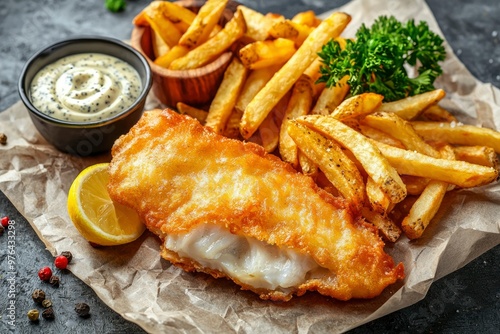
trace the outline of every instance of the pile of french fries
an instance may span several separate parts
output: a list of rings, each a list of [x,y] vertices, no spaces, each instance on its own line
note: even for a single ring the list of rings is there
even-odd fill
[[[303,173],[312,177],[320,187],[346,200],[351,211],[375,226],[386,240],[394,242],[404,233],[410,240],[420,238],[440,207],[445,194],[453,189],[483,186],[497,180],[500,148],[500,133],[491,129],[461,124],[451,113],[440,106],[438,102],[445,97],[445,92],[440,89],[385,104],[383,96],[371,92],[350,97],[347,76],[331,88],[316,83],[321,65],[317,53],[328,40],[336,38],[341,44],[346,41],[340,36],[350,20],[350,15],[338,12],[321,21],[312,11],[302,12],[290,19],[273,13],[263,14],[242,5],[238,6],[232,18],[222,28],[218,22],[228,0],[208,0],[196,14],[174,3],[158,1],[152,3],[135,18],[134,24],[152,26],[156,57],[155,63],[171,69],[188,69],[205,65],[227,50],[233,51],[234,56],[210,105],[205,107],[193,106],[180,102],[177,106],[179,112],[194,117],[207,127],[224,136],[255,142],[263,146],[267,152],[274,153]]]

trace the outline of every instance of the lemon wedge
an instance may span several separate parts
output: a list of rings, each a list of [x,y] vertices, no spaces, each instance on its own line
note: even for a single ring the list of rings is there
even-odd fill
[[[101,163],[90,166],[85,169],[76,177],[71,186],[68,194],[67,207],[68,213],[74,225],[86,240],[95,244],[105,246],[119,245],[131,242],[135,240],[141,236],[145,229],[144,225],[137,214],[134,210],[113,201],[110,197],[107,191],[107,186],[109,179],[108,169],[109,163]]]

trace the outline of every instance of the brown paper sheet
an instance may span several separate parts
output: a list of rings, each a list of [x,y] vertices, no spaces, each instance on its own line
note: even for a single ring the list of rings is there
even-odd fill
[[[0,121],[9,139],[8,145],[0,147],[0,188],[28,220],[52,254],[70,249],[74,255],[71,271],[91,287],[104,302],[124,317],[152,333],[175,333],[199,331],[204,332],[260,332],[289,333],[342,332],[422,300],[433,281],[460,268],[479,255],[500,243],[500,221],[496,212],[500,201],[500,184],[495,184],[477,189],[452,192],[447,196],[435,222],[429,227],[424,239],[411,243],[404,237],[386,250],[398,261],[404,262],[407,276],[404,281],[385,290],[382,295],[372,300],[341,302],[310,293],[286,303],[275,303],[261,300],[253,293],[240,290],[237,286],[224,279],[216,280],[206,275],[186,273],[159,258],[159,241],[148,232],[135,242],[124,246],[95,249],[90,246],[72,225],[66,211],[67,192],[73,180],[85,166],[111,159],[108,155],[89,158],[79,158],[58,152],[43,140],[34,127],[24,106],[19,102],[0,114]],[[444,74],[437,84],[448,92],[443,105],[456,113],[464,123],[500,128],[500,90],[475,79],[458,60],[447,45],[448,57],[444,64]],[[362,21],[369,24],[380,15],[394,15],[402,21],[411,18],[428,21],[433,30],[440,31],[431,12],[423,0],[401,1],[363,1],[348,3],[341,10],[351,14],[353,19],[344,35],[352,36]],[[155,107],[158,103],[151,96],[147,108]]]

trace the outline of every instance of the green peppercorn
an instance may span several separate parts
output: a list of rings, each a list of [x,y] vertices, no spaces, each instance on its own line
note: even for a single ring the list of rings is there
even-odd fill
[[[39,304],[43,302],[45,300],[46,296],[44,291],[40,289],[35,289],[32,294],[33,301]]]
[[[85,303],[77,303],[75,306],[75,312],[81,317],[85,318],[89,316],[90,310],[90,306]]]
[[[42,305],[45,309],[46,308],[52,307],[52,303],[51,300],[47,299],[46,299],[42,301]]]
[[[47,320],[53,320],[55,317],[55,315],[52,307],[50,307],[46,309],[42,312],[42,317]]]
[[[32,309],[28,311],[27,316],[29,320],[34,322],[39,320],[39,311],[35,309]]]

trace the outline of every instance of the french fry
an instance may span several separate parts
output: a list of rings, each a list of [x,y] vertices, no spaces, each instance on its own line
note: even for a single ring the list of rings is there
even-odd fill
[[[312,114],[327,115],[329,114],[339,106],[345,98],[351,87],[347,84],[348,76],[344,76],[335,86],[329,87],[324,88],[319,96],[315,105],[311,112]]]
[[[201,45],[191,50],[184,56],[175,60],[171,63],[169,68],[173,70],[182,70],[198,68],[207,64],[228,49],[232,44],[234,42],[243,35],[246,29],[244,19],[240,11],[237,11],[232,18],[224,27],[221,31]]]
[[[299,116],[306,115],[309,111],[312,105],[313,95],[312,84],[309,77],[303,74],[293,86],[289,102],[286,109],[284,118],[280,129],[279,150],[282,160],[290,163],[294,168],[298,168],[298,150],[297,145],[288,133],[287,128],[289,122]]]
[[[382,155],[377,147],[366,137],[339,121],[329,116],[312,115],[297,117],[297,121],[309,127],[338,142],[344,147],[351,151],[356,158],[362,165],[367,174],[377,183],[392,202],[396,203],[402,200],[406,195],[406,188],[399,175],[386,158]]]
[[[482,146],[486,144],[494,149],[498,155],[500,152],[500,133],[494,130],[470,125],[464,125],[456,122],[448,123],[413,121],[410,123],[418,134],[428,141],[440,141],[455,145],[476,146]]]
[[[458,146],[453,148],[457,160],[466,161],[472,163],[490,167],[497,169],[499,168],[498,157],[494,149],[488,146]]]
[[[265,85],[271,78],[274,74],[282,65],[277,65],[275,66],[271,66],[267,68],[253,70],[249,74],[241,91],[236,103],[235,108],[239,110],[242,114],[246,107],[249,103],[254,97]]]
[[[450,160],[439,158],[435,158],[413,151],[398,148],[374,141],[373,142],[379,149],[392,166],[397,169],[400,174],[404,174],[423,177],[446,182],[465,188],[475,187],[487,184],[497,179],[498,173],[494,168],[473,164],[467,162]]]
[[[319,133],[312,130],[306,126],[292,120],[287,123],[287,132],[304,154],[318,166],[328,179],[349,203],[354,212],[359,212],[363,206],[365,201],[365,187],[364,182],[355,164],[345,155],[340,147],[332,140],[325,137]]]
[[[274,38],[283,38],[288,39],[294,42],[298,48],[304,41],[314,28],[309,26],[304,25],[294,22],[290,20],[285,20],[274,23],[269,31],[270,36]]]
[[[248,105],[243,115],[240,127],[240,132],[244,138],[249,138],[258,128],[267,115],[278,102],[290,89],[303,73],[317,57],[317,53],[326,42],[331,38],[338,37],[350,21],[350,16],[344,13],[336,12],[331,15],[320,24],[308,37],[301,46],[295,53],[259,92]]]
[[[303,74],[308,76],[313,84],[313,95],[314,99],[312,100],[316,101],[325,87],[327,85],[323,82],[324,83],[317,83],[317,81],[321,75],[320,70],[319,70],[322,64],[322,62],[321,58],[317,57],[316,57],[309,67],[305,70]]]
[[[243,112],[235,108],[234,107],[226,123],[226,126],[224,130],[223,135],[226,137],[235,139],[239,138],[240,134],[239,130],[239,126]]]
[[[266,40],[269,36],[269,31],[272,25],[272,21],[267,17],[261,13],[243,5],[239,5],[237,8],[241,10],[245,20],[247,28],[245,35],[249,37],[255,41],[261,41]]]
[[[321,23],[321,19],[318,18],[312,10],[308,10],[306,11],[297,13],[291,20],[293,22],[297,23],[311,27],[316,27]]]
[[[370,177],[368,177],[366,183],[366,192],[368,200],[371,204],[371,208],[376,212],[380,214],[385,215],[389,212],[393,205],[393,204],[388,197],[382,190],[380,186]]]
[[[456,122],[457,120],[449,111],[440,106],[436,104],[430,106],[422,112],[421,116],[426,119],[430,121],[441,122]]]
[[[382,104],[383,96],[379,94],[371,93],[364,93],[362,94],[356,95],[345,100],[328,115],[331,117],[340,120],[344,120],[368,114],[372,113]]]
[[[408,195],[420,195],[425,188],[429,182],[431,180],[424,178],[415,176],[407,175],[401,175],[401,177],[406,186]]]
[[[438,151],[424,141],[415,131],[409,122],[404,120],[396,114],[384,112],[378,112],[367,116],[362,121],[362,123],[386,133],[392,137],[398,140],[409,150],[413,150],[436,158],[441,157]]]
[[[151,36],[153,49],[153,53],[156,59],[161,56],[165,54],[171,49],[165,42],[162,38],[155,30],[151,30]]]
[[[377,212],[373,211],[366,207],[362,207],[362,214],[365,219],[376,227],[388,241],[392,242],[396,242],[399,238],[401,234],[401,229],[391,220],[387,217]]]
[[[298,152],[298,158],[299,162],[300,170],[303,174],[309,176],[315,180],[316,180],[317,176],[318,176],[319,172],[318,166],[308,157],[299,149]]]
[[[182,36],[179,41],[180,45],[190,48],[194,48],[202,44],[207,41],[213,29],[217,24],[227,4],[228,0],[207,0],[201,7],[187,30]]]
[[[169,20],[164,17],[162,13],[158,11],[153,8],[147,7],[145,10],[145,18],[151,27],[154,32],[158,34],[169,47],[171,48],[176,45],[179,41],[181,37],[181,33],[175,25]]]
[[[193,107],[182,102],[178,102],[176,105],[177,109],[179,113],[188,115],[198,120],[201,124],[205,124],[205,121],[207,117],[208,113],[207,111]]]
[[[179,5],[175,2],[163,1],[153,1],[150,6],[156,3],[159,7],[159,9],[165,17],[169,20],[183,33],[185,33],[190,25],[192,24],[196,16],[196,14],[187,8]]]
[[[278,147],[280,135],[280,129],[276,123],[275,118],[272,111],[268,115],[259,128],[259,134],[261,138],[262,144],[266,152],[270,153],[274,151]]]
[[[379,109],[379,111],[398,114],[397,115],[406,120],[411,120],[417,117],[426,109],[430,106],[439,102],[445,95],[445,91],[441,89],[437,89],[432,91],[420,94],[413,96],[406,97],[406,98],[391,102],[383,103]]]
[[[171,63],[176,59],[177,59],[184,56],[189,52],[188,48],[180,45],[176,45],[173,47],[164,54],[154,60],[154,63],[165,68],[169,68]]]
[[[222,134],[225,128],[228,119],[233,109],[240,91],[245,81],[248,71],[241,63],[238,58],[234,57],[225,72],[222,81],[210,106],[206,120],[205,125],[206,126],[213,129],[217,133]]]
[[[359,124],[359,131],[364,135],[369,138],[383,143],[389,145],[401,148],[405,148],[405,146],[399,141],[386,133],[379,130],[366,125],[367,124]]]
[[[266,67],[285,64],[296,51],[294,42],[287,39],[279,38],[273,40],[257,41],[246,45],[239,50],[239,57],[241,61],[247,68],[255,70],[256,69],[261,69]]]

